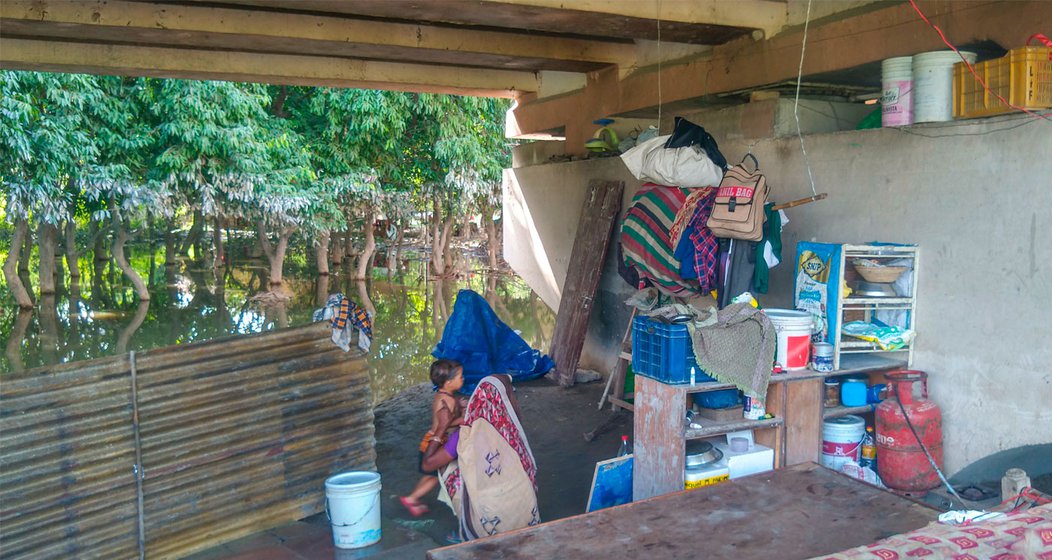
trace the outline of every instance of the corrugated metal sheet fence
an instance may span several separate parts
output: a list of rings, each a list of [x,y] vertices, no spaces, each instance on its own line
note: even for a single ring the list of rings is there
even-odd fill
[[[317,324],[260,334],[157,349],[135,354],[37,369],[0,377],[0,557],[13,559],[72,558],[138,558],[140,513],[133,412],[137,412],[143,480],[141,508],[147,558],[171,558],[324,511],[324,478],[340,470],[375,470],[375,445],[371,394],[365,355],[342,352],[331,343],[326,325]]]

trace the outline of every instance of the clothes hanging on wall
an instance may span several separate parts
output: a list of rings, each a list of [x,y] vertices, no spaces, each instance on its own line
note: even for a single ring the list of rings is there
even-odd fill
[[[774,203],[767,203],[764,208],[766,219],[764,226],[764,236],[761,242],[755,244],[756,254],[754,258],[755,266],[753,281],[753,290],[757,293],[767,293],[769,286],[769,270],[780,263],[782,247],[781,235],[782,227],[789,222],[783,210],[774,210]]]
[[[688,188],[664,186],[646,182],[633,198],[632,204],[624,219],[620,238],[625,264],[635,268],[641,280],[649,280],[654,287],[669,295],[677,296],[702,292],[696,282],[685,280],[679,274],[680,265],[675,256],[669,233],[679,211],[691,192]]]

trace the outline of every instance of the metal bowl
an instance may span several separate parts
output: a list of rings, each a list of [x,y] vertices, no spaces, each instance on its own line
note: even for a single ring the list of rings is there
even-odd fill
[[[887,283],[877,283],[860,281],[854,295],[864,297],[896,297],[898,295],[891,284]]]
[[[723,457],[723,453],[709,442],[705,441],[689,441],[686,446],[686,466],[691,467],[708,465],[719,461]]]

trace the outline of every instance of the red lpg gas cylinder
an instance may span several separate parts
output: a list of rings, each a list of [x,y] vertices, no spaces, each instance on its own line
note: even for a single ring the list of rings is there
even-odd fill
[[[885,485],[892,489],[904,492],[921,494],[939,485],[939,479],[913,433],[903,414],[904,410],[917,435],[941,470],[943,454],[942,445],[941,412],[936,404],[929,399],[925,372],[913,370],[901,370],[886,374],[889,389],[888,398],[879,404],[876,410],[878,473]],[[922,398],[915,400],[913,396],[913,384],[920,381],[922,388]]]

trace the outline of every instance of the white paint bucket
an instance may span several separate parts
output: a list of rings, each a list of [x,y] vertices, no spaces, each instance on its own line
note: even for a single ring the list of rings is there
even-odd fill
[[[823,422],[822,439],[822,454],[819,463],[828,468],[839,471],[842,465],[849,462],[858,462],[860,456],[861,444],[865,431],[865,422],[862,417],[854,415],[848,415],[842,417],[830,419]]]
[[[806,369],[809,359],[813,321],[811,314],[803,311],[784,309],[766,309],[765,313],[774,325],[777,335],[777,345],[775,361],[788,371]]]
[[[913,121],[912,98],[913,81],[912,66],[912,56],[885,59],[882,63],[882,95],[881,99],[882,109],[882,126],[887,127],[910,125]]]
[[[935,51],[918,54],[912,57],[913,89],[912,99],[913,113],[913,123],[952,121],[952,101],[953,65],[961,61],[961,57],[953,51]],[[976,53],[959,51],[970,64],[976,61]]]
[[[381,537],[380,514],[380,501],[381,479],[379,473],[367,471],[354,471],[335,475],[325,481],[326,497],[326,512],[332,526],[335,547],[345,549],[361,548],[378,542]]]

